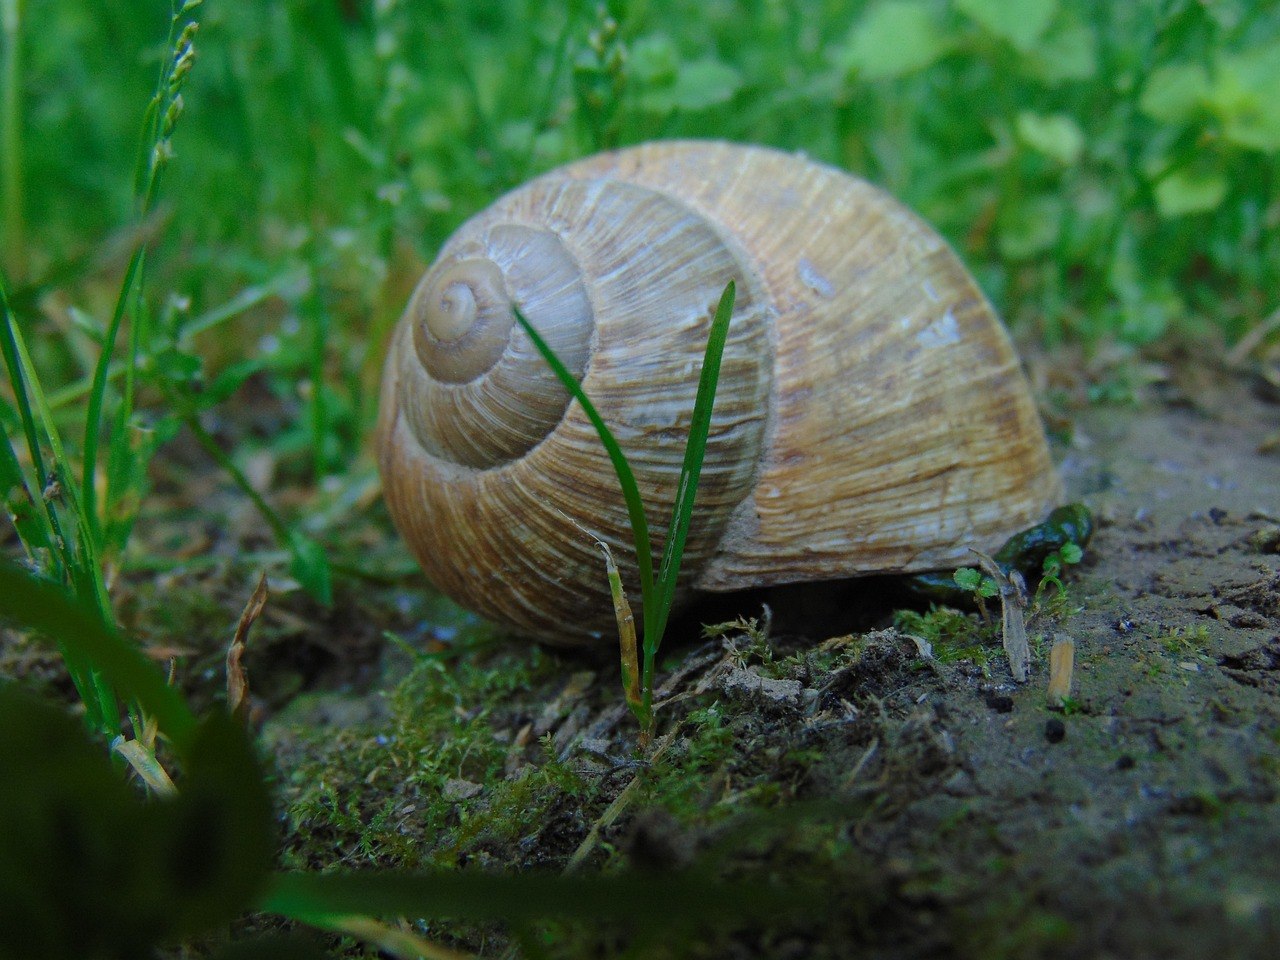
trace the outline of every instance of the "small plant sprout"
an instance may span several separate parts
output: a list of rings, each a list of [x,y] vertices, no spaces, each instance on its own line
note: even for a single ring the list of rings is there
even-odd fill
[[[653,677],[655,660],[674,601],[683,552],[691,521],[707,440],[719,372],[735,297],[735,283],[730,280],[722,294],[710,326],[676,498],[660,562],[655,572],[647,519],[634,474],[618,442],[574,376],[517,308],[512,308],[516,319],[594,426],[612,462],[627,508],[633,536],[642,598],[643,660],[640,670],[638,695],[633,685],[636,660],[634,623],[617,568],[605,547],[606,568],[619,625],[624,687],[628,703],[641,726],[641,742],[647,745],[653,734]]]
[[[1041,582],[1037,589],[1037,600],[1042,595],[1049,585],[1055,586],[1060,593],[1065,593],[1065,587],[1061,580],[1061,574],[1066,566],[1079,563],[1084,555],[1081,546],[1073,542],[1066,542],[1063,546],[1047,555],[1043,563],[1043,572]]]
[[[999,584],[991,577],[985,576],[977,569],[970,567],[960,567],[953,575],[953,580],[958,587],[972,594],[984,622],[990,622],[985,600],[999,595],[1000,590]]]

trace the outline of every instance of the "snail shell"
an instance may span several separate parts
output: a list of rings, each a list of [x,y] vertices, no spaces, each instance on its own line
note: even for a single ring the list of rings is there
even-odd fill
[[[674,501],[709,323],[726,282],[735,279],[738,291],[681,578],[681,593],[956,567],[972,545],[989,551],[1058,502],[1061,490],[1019,362],[999,319],[945,241],[913,213],[878,189],[838,170],[771,149],[712,142],[660,142],[591,157],[545,175],[505,196],[458,229],[420,282],[391,341],[381,398],[378,451],[389,512],[433,583],[456,601],[515,630],[558,645],[579,645],[613,632],[613,612],[595,535],[612,546],[633,599],[639,596],[627,512],[610,462],[596,432],[511,316],[515,303],[577,376],[622,446],[636,474],[658,555]]]

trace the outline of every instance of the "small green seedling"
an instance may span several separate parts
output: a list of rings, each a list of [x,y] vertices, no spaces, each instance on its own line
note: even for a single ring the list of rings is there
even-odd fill
[[[984,575],[977,569],[970,567],[960,567],[953,575],[953,580],[959,588],[972,594],[984,622],[989,623],[989,615],[984,601],[999,595],[1000,591],[998,583],[992,578]]]
[[[1033,608],[1038,614],[1047,613],[1051,619],[1057,619],[1069,601],[1068,591],[1061,577],[1066,566],[1077,564],[1081,561],[1083,554],[1081,546],[1073,542],[1067,542],[1047,555],[1043,562],[1041,579],[1036,588],[1033,604]],[[1054,588],[1050,594],[1050,587]]]
[[[643,661],[638,700],[628,666],[635,663],[634,634],[623,627],[631,614],[615,601],[619,622],[624,681],[628,702],[641,726],[643,742],[649,742],[653,727],[652,698],[654,663],[674,602],[676,585],[691,519],[707,440],[719,372],[735,297],[735,283],[728,282],[711,323],[676,498],[656,578],[647,520],[634,473],[617,441],[577,380],[518,309],[513,307],[515,318],[572,396],[579,402],[597,431],[615,469],[627,508],[633,536],[642,597],[643,625]],[[612,595],[620,596],[620,580]]]

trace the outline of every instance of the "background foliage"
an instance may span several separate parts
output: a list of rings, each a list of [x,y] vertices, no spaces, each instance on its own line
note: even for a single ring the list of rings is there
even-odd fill
[[[22,546],[4,532],[5,548],[75,595],[84,616],[112,623],[118,572],[156,562],[128,545],[151,494],[151,457],[185,430],[254,500],[299,582],[323,603],[332,597],[330,567],[346,509],[372,475],[366,449],[384,340],[422,268],[457,224],[530,176],[591,152],[654,138],[713,136],[798,150],[872,179],[917,209],[951,240],[1023,341],[1042,346],[1133,351],[1175,337],[1229,345],[1274,317],[1279,280],[1280,6],[1243,0],[1094,0],[620,1],[613,2],[302,0],[262,3],[0,0],[0,270],[6,295],[0,330],[8,379],[0,383],[0,490]],[[63,648],[93,732],[110,737],[147,728],[136,690],[103,677],[103,661]],[[277,484],[303,493],[273,507],[250,476],[257,452],[270,448]],[[133,823],[132,799],[111,795],[90,813]],[[186,920],[141,914],[141,940]],[[115,784],[104,761],[94,783]],[[66,752],[90,756],[66,734]]]
[[[683,2],[676,0],[569,4],[291,0],[275,4],[207,3],[165,205],[152,229],[164,237],[150,299],[158,312],[171,292],[188,318],[266,283],[274,293],[236,340],[200,343],[205,356],[252,358],[297,383],[319,379],[311,427],[326,431],[312,468],[339,470],[368,411],[380,340],[417,268],[461,220],[531,175],[591,151],[657,137],[717,135],[797,149],[880,182],[937,224],[959,249],[1012,323],[1047,339],[1151,341],[1171,329],[1215,324],[1232,339],[1266,314],[1278,278],[1276,160],[1280,145],[1280,14],[1273,5],[1221,0],[1128,3],[983,0],[877,0],[869,3]],[[167,4],[6,2],[21,11],[20,67],[5,94],[17,97],[21,142],[6,142],[5,266],[18,286],[57,279],[71,304],[96,317],[102,312],[91,281],[112,268],[110,242],[131,217],[130,178],[139,115],[162,57]]]

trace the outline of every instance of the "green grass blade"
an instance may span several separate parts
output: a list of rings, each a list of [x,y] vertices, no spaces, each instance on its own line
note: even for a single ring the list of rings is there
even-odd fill
[[[30,557],[40,550],[57,564],[55,571],[61,578],[60,559],[54,549],[53,531],[49,524],[47,512],[37,505],[38,487],[28,481],[6,433],[0,441],[0,494],[7,499],[7,506],[13,518],[14,526]]]
[[[0,557],[0,615],[57,641],[63,648],[83,661],[92,663],[107,681],[129,693],[156,719],[179,751],[185,751],[195,730],[195,718],[177,692],[167,684],[158,668],[106,624],[96,609],[88,602],[70,597],[59,585],[24,570],[7,558]]]
[[[10,347],[16,356],[15,384],[24,379],[30,390],[29,402],[23,405],[31,414],[31,406],[38,414],[54,458],[51,474],[57,481],[74,517],[74,543],[64,534],[53,504],[41,495],[54,535],[54,543],[60,543],[61,575],[70,579],[78,596],[85,602],[95,604],[103,621],[108,623],[113,617],[94,541],[85,521],[83,510],[66,466],[67,457],[49,405],[20,329],[11,314],[6,311],[4,327],[6,361]],[[64,657],[77,689],[85,704],[89,725],[112,734],[119,733],[119,718],[115,695],[108,682],[98,677],[93,660],[86,660],[70,647],[65,647]],[[39,443],[33,416],[28,440],[38,454]]]
[[[0,322],[0,341],[23,428],[38,483],[43,483],[47,475],[40,447],[36,425],[20,364],[16,341],[17,330],[16,318],[10,310],[7,292],[4,282],[0,278]]]
[[[186,3],[172,14],[166,46],[172,51],[162,62],[153,96],[144,114],[134,186],[134,197],[137,215],[141,221],[150,212],[162,170],[171,155],[168,139],[181,111],[180,90],[193,61],[192,41],[199,24],[193,19],[178,33],[184,17],[199,4]],[[99,442],[102,432],[107,383],[117,340],[126,310],[136,286],[141,289],[146,249],[140,239],[129,260],[95,368],[89,396],[84,436],[81,493],[82,519],[88,526],[90,540],[100,548],[102,541],[102,526],[97,502],[96,481]]]
[[[773,912],[803,905],[800,883],[785,889],[765,883],[723,883],[701,873],[633,873],[608,876],[507,875],[471,871],[424,873],[371,871],[336,873],[276,873],[257,907],[309,923],[344,915],[398,915],[427,918],[522,920],[559,916],[589,920],[630,921],[655,927],[677,918],[693,921],[729,916],[748,916],[763,910]]]
[[[30,397],[34,410],[38,415],[54,459],[51,472],[62,487],[61,493],[67,500],[78,522],[79,534],[76,539],[82,553],[77,559],[67,546],[64,561],[73,572],[79,571],[78,581],[92,584],[92,594],[105,615],[110,609],[93,539],[86,534],[83,504],[78,498],[67,467],[68,459],[57,427],[21,330],[10,315],[6,330],[16,352],[21,372],[30,391]]]
[[[59,576],[64,575],[63,556],[53,546],[60,541],[60,526],[53,508],[42,496],[47,477],[36,425],[20,364],[15,336],[16,320],[10,309],[4,282],[0,278],[0,350],[3,354],[34,474],[28,484],[6,435],[7,454],[5,471],[10,477],[6,484],[21,483],[40,521],[29,528],[32,532],[40,530],[38,545],[46,548]]]
[[[657,605],[658,621],[652,630],[645,630],[646,675],[651,678],[653,657],[661,640],[673,601],[703,464],[716,391],[736,293],[735,283],[731,280],[725,288],[710,327],[673,514],[664,548],[658,580],[659,599]]]
[[[98,515],[96,481],[99,441],[102,430],[108,372],[126,307],[136,279],[143,265],[145,251],[140,247],[131,256],[95,368],[89,396],[84,436],[81,492],[84,520],[88,525],[94,543],[101,541],[101,527]]]
[[[513,307],[514,316],[570,394],[579,402],[598,433],[614,467],[626,504],[633,533],[644,611],[644,630],[647,638],[653,619],[656,615],[652,557],[648,527],[642,500],[631,468],[620,446],[574,376],[555,354],[517,307]]]
[[[25,272],[28,251],[25,240],[23,166],[25,153],[22,140],[22,48],[21,23],[22,5],[20,0],[0,0],[0,51],[4,68],[4,77],[0,87],[0,194],[4,200],[3,236],[6,266],[20,275]]]

